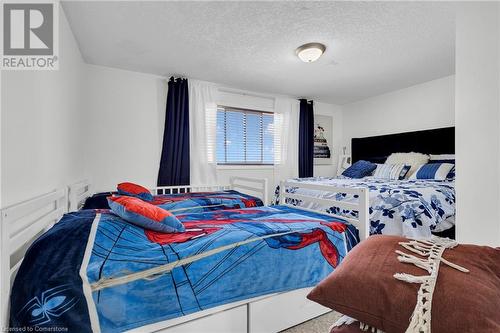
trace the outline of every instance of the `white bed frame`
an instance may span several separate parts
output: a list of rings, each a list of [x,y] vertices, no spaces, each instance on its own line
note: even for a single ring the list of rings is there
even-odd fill
[[[312,288],[304,288],[287,292],[272,294],[220,306],[181,317],[144,326],[130,331],[133,332],[152,332],[175,333],[210,332],[252,333],[277,332],[316,317],[331,310],[306,299],[306,296]],[[24,254],[27,248],[39,234],[49,229],[67,211],[67,207],[78,205],[91,193],[89,183],[84,181],[71,185],[69,199],[66,190],[57,190],[27,201],[1,210],[2,225],[1,279],[1,318],[0,327],[8,327],[8,306],[11,286],[22,260],[10,260],[19,250]],[[287,198],[296,199],[352,209],[359,210],[359,219],[349,219],[359,230],[362,240],[368,233],[368,189],[364,188],[338,188],[334,191],[360,195],[357,203],[346,203],[330,199],[321,199],[304,195],[300,196],[282,191],[280,199],[283,204],[292,207],[285,203]],[[289,181],[280,183],[283,190],[286,186],[295,186],[309,189],[324,190],[321,185],[302,184]],[[192,190],[199,188],[194,186],[181,187]],[[267,183],[262,181],[263,186],[267,188]],[[332,191],[332,186],[328,186],[328,190]]]
[[[28,246],[42,233],[46,231],[59,221],[63,214],[67,212],[68,198],[66,189],[58,189],[32,199],[8,207],[1,210],[1,250],[0,275],[1,299],[0,308],[1,312],[0,323],[0,330],[5,330],[8,326],[8,318],[10,298],[10,291],[16,274],[21,264]]]
[[[206,192],[228,190],[237,190],[243,193],[259,197],[265,205],[269,203],[268,194],[268,183],[267,179],[263,179],[244,177],[230,177],[230,185],[193,185],[171,186],[161,186],[148,189],[155,195],[160,194],[175,194],[193,192]],[[87,179],[73,184],[69,185],[69,211],[76,211],[82,207],[86,199],[93,194],[91,184]]]
[[[68,185],[68,211],[76,211],[82,208],[85,202],[85,200],[93,194],[93,188],[92,188],[89,180],[84,180]]]
[[[280,182],[279,204],[286,205],[304,210],[319,212],[317,210],[308,209],[303,207],[294,206],[290,204],[286,204],[286,199],[292,199],[301,200],[305,202],[316,203],[324,207],[330,207],[334,206],[344,209],[358,211],[358,218],[349,218],[344,216],[328,213],[324,211],[319,211],[321,213],[341,218],[348,221],[358,229],[361,241],[369,236],[369,189],[366,187],[359,187],[351,188],[339,186],[325,185],[311,184],[290,180]],[[319,198],[303,194],[288,193],[284,190],[288,187],[294,187],[311,190],[338,193],[343,193],[353,195],[358,195],[358,199],[356,203],[351,202],[339,201],[328,198]]]

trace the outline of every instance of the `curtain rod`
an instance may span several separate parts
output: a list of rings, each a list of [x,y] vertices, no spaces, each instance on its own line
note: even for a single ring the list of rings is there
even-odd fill
[[[236,94],[238,94],[246,96],[257,97],[274,100],[276,97],[272,95],[263,93],[262,94],[258,93],[247,92],[247,91],[236,89],[221,87],[220,86],[219,91],[222,92]]]
[[[279,94],[275,95],[263,93],[258,93],[250,92],[243,90],[235,88],[221,87],[219,87],[219,91],[229,93],[238,94],[246,96],[258,97],[268,99],[275,99],[278,97],[284,97],[298,100],[302,99],[306,99],[308,102],[312,102],[313,100],[308,98],[300,97],[292,97],[288,95],[283,95]]]

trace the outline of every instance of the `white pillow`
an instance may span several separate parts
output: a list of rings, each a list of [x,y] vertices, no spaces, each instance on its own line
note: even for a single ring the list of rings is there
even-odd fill
[[[455,165],[451,163],[430,163],[425,165],[420,166],[414,174],[409,178],[413,180],[422,179],[445,180],[448,174]]]
[[[410,168],[410,166],[405,164],[377,164],[377,167],[373,175],[373,178],[381,179],[398,180],[404,179]]]
[[[426,164],[429,160],[429,156],[424,154],[413,152],[408,153],[393,153],[389,156],[385,162],[385,164],[403,164],[410,165],[411,167],[405,178],[409,177],[416,171],[419,166]]]
[[[433,155],[435,154],[430,154],[430,160],[444,160],[442,161],[449,160],[455,160],[455,154],[441,154]]]

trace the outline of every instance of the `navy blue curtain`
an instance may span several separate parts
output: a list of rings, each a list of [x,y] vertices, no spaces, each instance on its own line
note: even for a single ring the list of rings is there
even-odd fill
[[[313,177],[314,145],[314,124],[313,105],[313,101],[308,101],[305,99],[300,99],[300,107],[299,130],[299,177]]]
[[[183,185],[189,185],[190,181],[190,153],[189,148],[190,144],[189,133],[189,107],[188,84],[187,79],[183,79],[171,77],[168,83],[168,91],[162,151],[159,171],[157,183],[158,186]]]

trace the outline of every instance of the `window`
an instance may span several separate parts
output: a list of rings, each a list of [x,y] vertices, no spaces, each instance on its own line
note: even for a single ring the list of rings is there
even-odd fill
[[[241,109],[219,106],[217,110],[217,148],[216,155],[218,164],[255,165],[274,165],[274,113]]]

